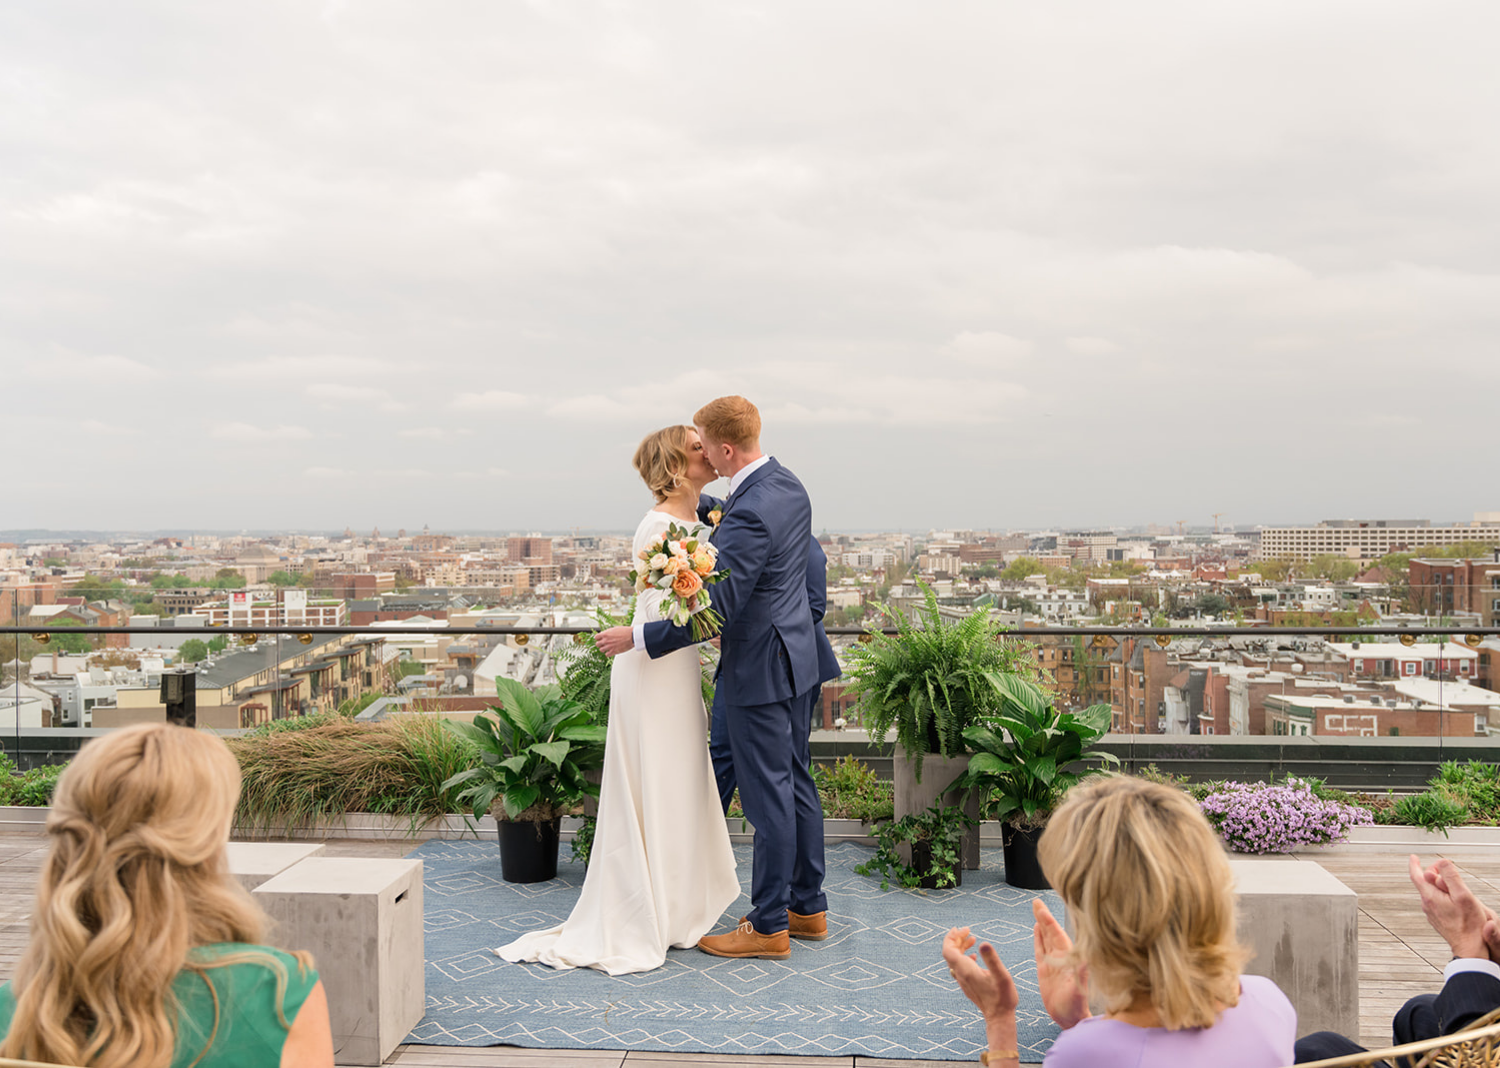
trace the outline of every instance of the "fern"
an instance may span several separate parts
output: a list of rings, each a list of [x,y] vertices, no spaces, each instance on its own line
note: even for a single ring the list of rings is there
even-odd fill
[[[894,726],[899,748],[915,762],[919,781],[924,753],[937,752],[946,757],[965,753],[964,728],[983,723],[998,711],[999,699],[986,673],[1015,674],[1038,683],[1045,682],[1030,643],[1004,636],[1004,630],[981,609],[953,622],[942,615],[934,590],[920,583],[926,598],[914,621],[886,606],[880,606],[881,622],[887,621],[898,632],[890,636],[871,626],[871,640],[855,645],[848,653],[852,691],[858,696],[861,718],[872,739],[883,740]]]
[[[583,640],[574,643],[557,654],[559,663],[558,684],[563,695],[586,710],[594,722],[601,726],[607,726],[610,704],[612,659],[598,650],[590,634],[583,634]],[[619,615],[597,606],[595,610],[599,630],[629,624],[633,613],[633,602],[627,602]],[[703,669],[701,685],[705,708],[712,708],[714,689],[712,662]],[[711,652],[711,646],[702,646],[704,652]]]

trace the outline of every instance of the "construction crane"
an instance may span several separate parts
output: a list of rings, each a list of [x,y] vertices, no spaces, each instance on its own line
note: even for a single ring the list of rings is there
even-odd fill
[[[1175,521],[1178,527],[1178,531],[1179,535],[1183,535],[1185,532],[1185,520],[1178,519],[1180,520]]]
[[[1217,513],[1211,513],[1215,521],[1214,530],[1216,535],[1220,533],[1220,525],[1219,521],[1221,516],[1225,515],[1226,513],[1221,512]]]

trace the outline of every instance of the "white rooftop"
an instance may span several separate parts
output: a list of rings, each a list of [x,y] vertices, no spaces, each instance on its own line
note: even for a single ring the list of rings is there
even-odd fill
[[[1448,642],[1440,643],[1424,643],[1420,641],[1410,647],[1398,642],[1370,642],[1352,643],[1329,643],[1328,649],[1347,658],[1404,659],[1477,659],[1477,651],[1459,643]]]

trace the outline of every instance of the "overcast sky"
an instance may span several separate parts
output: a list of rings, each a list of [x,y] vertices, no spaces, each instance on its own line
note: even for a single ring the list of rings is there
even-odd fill
[[[819,529],[1046,526],[1303,522],[1350,515],[1461,519],[1500,506],[1493,465],[1500,389],[1499,4],[1359,0],[943,2],[612,3],[50,0],[0,7],[0,372],[6,441],[0,528],[630,529],[650,501],[628,463],[638,438],[724,393],[743,392],[762,407],[765,445],[809,486]]]

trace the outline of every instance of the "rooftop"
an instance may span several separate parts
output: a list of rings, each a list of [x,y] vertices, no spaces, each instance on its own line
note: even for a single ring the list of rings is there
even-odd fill
[[[1359,895],[1360,1035],[1354,1037],[1372,1049],[1390,1044],[1390,1020],[1404,1001],[1413,995],[1437,990],[1451,952],[1423,918],[1419,900],[1408,882],[1405,851],[1319,854],[1315,860]],[[717,1055],[568,1050],[565,1058],[552,1051],[503,1046],[483,1047],[449,1047],[408,1044],[400,1046],[386,1063],[397,1068],[537,1068],[564,1063],[595,1068],[776,1068],[790,1064],[795,1068],[920,1068],[942,1063],[972,1065],[974,1061],[918,1062],[861,1057],[761,1057],[749,1054]],[[36,879],[47,849],[43,835],[0,832],[0,981],[9,980],[27,939],[27,920]],[[1445,853],[1457,864],[1469,886],[1486,902],[1500,901],[1500,847],[1454,845]],[[402,857],[419,844],[409,841],[329,840],[325,855],[355,857]],[[1297,853],[1280,862],[1294,864],[1314,859]],[[971,1027],[982,1034],[976,1012]],[[1422,857],[1429,864],[1436,856]]]

